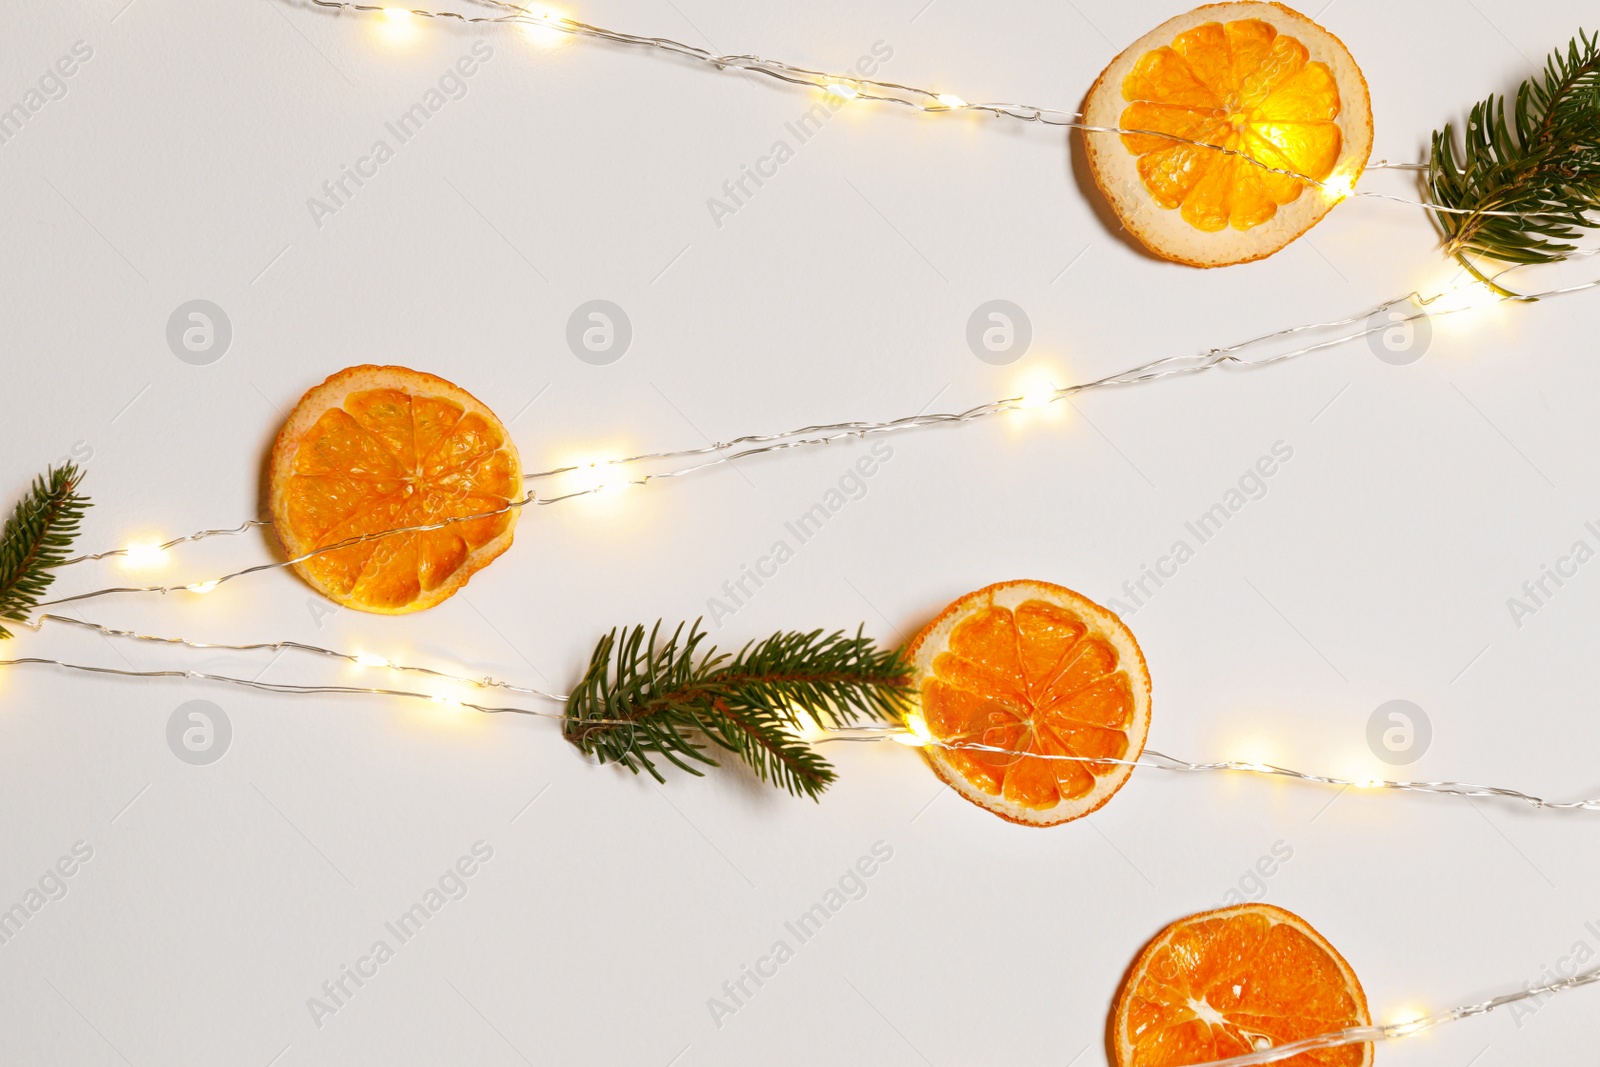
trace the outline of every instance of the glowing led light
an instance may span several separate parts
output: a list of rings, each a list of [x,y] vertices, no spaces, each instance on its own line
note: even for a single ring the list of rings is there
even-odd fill
[[[132,543],[124,550],[123,562],[126,567],[137,570],[152,569],[159,566],[165,561],[166,551],[159,544],[149,543]]]
[[[829,732],[822,728],[806,713],[798,709],[794,711],[795,719],[786,725],[785,729],[793,736],[807,744],[812,744],[826,737]]]
[[[1453,284],[1441,294],[1422,306],[1429,315],[1447,314],[1495,305],[1502,302],[1500,297],[1486,285],[1472,278],[1462,278]]]
[[[911,747],[922,747],[930,743],[934,740],[926,724],[925,719],[919,714],[914,712],[905,716],[905,725],[908,732],[891,735],[896,742]]]
[[[1332,175],[1321,184],[1321,191],[1327,199],[1336,202],[1346,199],[1353,195],[1355,190],[1355,177],[1348,172],[1340,172]]]
[[[936,98],[937,102],[946,108],[953,109],[958,109],[968,107],[966,100],[952,94],[939,94]]]
[[[418,20],[411,10],[400,7],[384,7],[379,25],[378,33],[382,40],[390,46],[402,45],[413,41],[419,34]]]
[[[1407,1007],[1399,1010],[1392,1015],[1388,1026],[1399,1035],[1407,1036],[1426,1029],[1427,1014],[1421,1010],[1413,1007]]]
[[[566,17],[557,11],[541,6],[530,6],[521,11],[525,18],[519,22],[519,27],[525,37],[539,44],[550,45],[562,40],[566,35],[555,25],[566,21]]]
[[[353,661],[358,665],[363,667],[378,668],[386,668],[391,665],[388,660],[383,657],[371,654],[362,653],[355,656]]]
[[[435,695],[431,698],[433,702],[451,710],[455,710],[462,709],[463,705],[461,701],[451,696],[441,694]]]
[[[1365,789],[1376,789],[1384,787],[1384,780],[1370,777],[1358,780],[1354,783],[1356,788]]]
[[[856,98],[859,94],[857,89],[846,84],[840,83],[830,83],[826,88],[827,92],[839,98],[847,100]]]
[[[185,587],[188,591],[198,594],[205,594],[210,592],[217,588],[220,583],[214,580],[204,582],[190,585]]]
[[[1057,388],[1052,382],[1041,380],[1030,383],[1025,387],[1019,401],[1018,406],[1025,409],[1030,409],[1046,406],[1056,398]]]
[[[574,491],[588,490],[597,493],[620,488],[629,484],[629,478],[624,468],[613,461],[601,459],[580,461],[571,465],[575,468],[571,473]]]

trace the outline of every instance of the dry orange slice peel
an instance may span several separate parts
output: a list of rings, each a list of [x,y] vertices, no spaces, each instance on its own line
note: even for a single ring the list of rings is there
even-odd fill
[[[1373,135],[1369,93],[1359,66],[1339,39],[1306,17],[1277,3],[1208,4],[1166,21],[1118,55],[1096,80],[1085,101],[1085,125],[1149,132],[1136,134],[1085,133],[1086,154],[1095,180],[1128,231],[1158,256],[1193,266],[1212,267],[1252,261],[1276,253],[1318,222],[1356,183],[1369,157]],[[1286,171],[1328,183],[1321,187],[1277,171]],[[1202,145],[1220,146],[1249,159]]]
[[[937,774],[965,798],[1011,821],[1038,826],[1054,825],[1084,816],[1102,806],[1128,780],[1132,766],[1095,760],[1134,761],[1141,754],[1149,728],[1151,687],[1147,668],[1135,638],[1117,616],[1068,588],[1041,582],[1015,581],[990,586],[956,600],[906,647],[923,723],[932,742],[922,749]]]
[[[1281,908],[1264,904],[1248,904],[1189,916],[1170,925],[1147,946],[1132,966],[1113,1009],[1112,1036],[1116,1067],[1176,1067],[1232,1057],[1371,1022],[1365,995],[1353,970],[1327,940],[1301,918]],[[1371,1067],[1374,1046],[1367,1042],[1302,1054],[1281,1061],[1289,1067]]]
[[[347,368],[305,394],[283,425],[270,458],[269,499],[275,533],[291,559],[359,536],[400,528],[438,524],[454,518],[500,512],[489,517],[450,523],[437,529],[378,538],[314,556],[294,566],[306,581],[339,604],[370,612],[396,614],[423,610],[448,598],[511,545],[518,510],[502,510],[522,495],[521,461],[505,427],[488,408],[463,389],[439,377],[399,367],[367,365]]]

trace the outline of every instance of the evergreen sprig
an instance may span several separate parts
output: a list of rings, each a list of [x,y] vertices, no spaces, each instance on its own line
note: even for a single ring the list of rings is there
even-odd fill
[[[18,502],[0,534],[0,619],[22,623],[54,580],[53,568],[66,560],[90,500],[77,492],[83,473],[71,462],[37,477],[27,495]],[[13,636],[4,626],[0,626],[0,639]]]
[[[1427,180],[1434,203],[1468,213],[1435,212],[1447,253],[1456,257],[1472,274],[1506,296],[1514,295],[1491,283],[1467,257],[1474,253],[1513,264],[1553,262],[1572,252],[1580,232],[1597,224],[1587,213],[1600,209],[1600,33],[1581,32],[1566,48],[1552,51],[1542,75],[1525,80],[1516,92],[1512,118],[1508,123],[1505,97],[1492,95],[1472,108],[1459,157],[1452,126],[1434,133]]]
[[[815,799],[837,778],[833,767],[798,735],[804,718],[827,730],[852,725],[860,719],[893,719],[904,711],[909,695],[909,668],[898,650],[881,649],[860,633],[786,632],[747,645],[736,654],[718,653],[697,622],[686,629],[682,623],[663,641],[662,624],[612,631],[598,642],[583,680],[568,699],[563,735],[583,752],[664,781],[653,755],[699,777],[702,773],[694,764],[716,765],[704,741],[743,760],[758,776],[795,794]]]

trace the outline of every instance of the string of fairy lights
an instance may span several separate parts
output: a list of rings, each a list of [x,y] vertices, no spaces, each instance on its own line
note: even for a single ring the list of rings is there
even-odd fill
[[[929,114],[980,114],[1093,134],[1151,137],[1211,150],[1234,157],[1264,171],[1299,181],[1335,202],[1354,197],[1379,199],[1441,213],[1499,217],[1547,217],[1542,213],[1456,208],[1388,193],[1356,189],[1360,172],[1338,171],[1322,179],[1269,163],[1236,148],[1193,139],[1172,132],[1085,124],[1080,112],[1020,103],[971,102],[953,93],[861,76],[832,73],[749,54],[721,54],[672,38],[633,34],[580,21],[540,5],[520,5],[501,0],[476,0],[477,5],[500,12],[495,15],[470,15],[451,10],[376,5],[342,0],[309,0],[317,8],[403,23],[418,18],[468,26],[507,27],[585,38],[631,47],[654,50],[698,62],[720,71],[732,70],[756,74],[797,86],[819,90],[836,100],[869,102],[901,106]],[[1426,170],[1426,164],[1382,162],[1370,163],[1366,169]]]
[[[560,719],[565,715],[552,709],[486,705],[458,694],[465,689],[498,690],[564,705],[569,697],[538,687],[517,684],[487,676],[471,676],[431,667],[404,663],[371,653],[354,653],[292,640],[232,644],[150,634],[114,628],[85,620],[47,613],[22,625],[38,633],[47,623],[78,628],[109,638],[178,646],[201,651],[300,653],[343,661],[355,667],[424,676],[451,684],[456,693],[426,692],[373,686],[273,683],[203,672],[98,667],[36,657],[0,661],[0,666],[46,665],[76,672],[140,678],[185,678],[289,694],[378,696],[425,700],[480,712]],[[902,725],[871,725],[830,730],[796,725],[801,737],[813,744],[836,742],[885,743],[1008,757],[1011,764],[1024,759],[1080,763],[1098,768],[1115,766],[1188,773],[1222,772],[1278,778],[1343,789],[1380,790],[1511,801],[1546,811],[1600,811],[1600,799],[1554,800],[1513,789],[1448,781],[1406,781],[1321,775],[1257,761],[1230,760],[1206,762],[1185,761],[1147,748],[1136,760],[1027,751],[972,741],[935,738],[920,715],[912,712]],[[589,725],[631,725],[623,720],[585,719]]]
[[[1537,985],[1530,984],[1514,992],[1430,1014],[1414,1015],[1387,1024],[1351,1027],[1259,1049],[1253,1052],[1195,1065],[1193,1067],[1249,1067],[1282,1061],[1306,1053],[1354,1045],[1387,1041],[1420,1035],[1454,1022],[1487,1015],[1514,1004],[1536,1001],[1600,982],[1600,965],[1563,978]]]
[[[748,434],[697,447],[639,453],[585,464],[568,464],[524,475],[525,484],[578,473],[592,475],[595,484],[542,497],[535,488],[499,508],[351,536],[289,558],[265,562],[204,579],[174,584],[110,586],[77,593],[40,603],[41,609],[121,594],[207,594],[226,583],[255,574],[289,568],[322,555],[397,535],[427,532],[494,517],[531,506],[544,506],[685,476],[767,454],[889,434],[962,425],[1004,414],[1042,408],[1093,390],[1147,384],[1170,378],[1186,377],[1225,367],[1258,369],[1332,349],[1418,319],[1455,315],[1493,304],[1550,299],[1600,287],[1600,278],[1534,293],[1504,296],[1473,280],[1424,296],[1417,290],[1347,317],[1285,328],[1197,353],[1160,357],[1116,373],[1060,387],[1041,380],[1018,395],[997,399],[955,412],[915,414],[884,421],[854,421],[809,425],[774,433]],[[160,543],[140,543],[68,559],[60,567],[116,558],[151,564],[178,546],[216,537],[234,536],[271,525],[270,520],[252,518],[234,527],[202,530]],[[1349,326],[1363,322],[1360,328],[1252,359],[1245,355],[1275,340]],[[627,467],[689,457],[697,461],[677,468],[628,475]],[[1372,324],[1374,317],[1406,304],[1412,309]],[[1529,265],[1516,265],[1490,276],[1493,283]],[[1596,250],[1584,249],[1566,258],[1577,259],[1593,255]]]
[[[276,560],[181,584],[107,587],[76,593],[39,604],[44,609],[120,594],[206,594],[235,579],[281,569],[376,539],[425,532],[511,512],[680,477],[765,454],[881,435],[962,424],[1057,403],[1091,390],[1148,383],[1229,367],[1256,369],[1334,348],[1416,319],[1460,313],[1504,301],[1524,302],[1572,294],[1600,286],[1599,279],[1523,295],[1492,288],[1514,265],[1482,282],[1472,281],[1427,295],[1414,291],[1352,316],[1273,331],[1230,346],[1155,359],[1118,373],[1062,387],[1040,382],[1019,395],[992,400],[960,411],[812,425],[776,433],[743,435],[700,447],[641,453],[591,464],[568,464],[524,476],[530,486],[565,475],[597,474],[596,485],[545,496],[534,487],[499,509],[350,537],[289,559]],[[380,6],[336,0],[310,0],[316,7],[399,22],[417,18],[490,26],[517,26],[668,53],[716,68],[746,72],[826,93],[839,100],[884,103],[932,114],[981,114],[1095,134],[1153,136],[1222,152],[1274,173],[1296,179],[1333,200],[1365,196],[1438,212],[1457,210],[1384,192],[1357,189],[1355,173],[1337,172],[1321,179],[1267,164],[1241,151],[1164,132],[1084,124],[1079,113],[1024,104],[968,101],[956,95],[877,79],[840,75],[749,55],[722,55],[670,38],[633,35],[499,0],[476,0],[496,15]],[[340,662],[352,669],[425,679],[444,688],[401,688],[393,685],[280,683],[208,671],[104,667],[39,656],[0,659],[0,668],[43,667],[83,674],[149,679],[181,679],[294,696],[346,696],[429,702],[472,712],[563,720],[562,708],[493,703],[495,697],[564,705],[568,696],[544,688],[291,640],[232,644],[154,635],[46,612],[22,623],[36,634],[49,625],[82,629],[106,638],[216,652],[297,654]],[[1193,774],[1232,774],[1284,779],[1311,786],[1507,801],[1545,812],[1600,811],[1600,799],[1557,800],[1505,787],[1452,782],[1328,776],[1257,761],[1191,762],[1148,749],[1132,760],[1024,751],[970,741],[935,738],[917,713],[896,724],[827,730],[795,724],[796,731],[810,743],[890,743],[915,748],[962,750],[1011,760],[1038,759]],[[1600,966],[1555,981],[1429,1015],[1335,1031],[1217,1061],[1206,1067],[1254,1067],[1321,1050],[1408,1037],[1522,1002],[1600,983]],[[155,544],[136,544],[71,558],[62,567],[121,558],[136,564],[153,565],[184,545],[218,537],[235,536],[272,525],[269,520],[251,519],[234,527],[203,530]],[[1256,358],[1247,356],[1274,341],[1371,322],[1375,315],[1409,305],[1409,311],[1390,319]],[[1426,165],[1378,161],[1367,169],[1424,170]],[[645,464],[693,459],[673,469],[632,472]],[[595,725],[630,726],[630,722],[589,719]],[[1577,260],[1598,251],[1585,248],[1566,257]],[[1490,210],[1481,215],[1522,214]]]
[[[541,497],[535,489],[497,509],[344,538],[294,557],[257,564],[206,579],[173,584],[104,587],[41,602],[42,610],[120,594],[207,594],[230,581],[287,567],[375,540],[489,518],[526,506],[551,504],[689,474],[759,455],[876,435],[963,424],[1004,413],[1039,408],[1094,389],[1150,383],[1225,367],[1260,368],[1340,346],[1399,323],[1424,317],[1459,314],[1490,304],[1555,297],[1599,286],[1596,280],[1517,297],[1502,297],[1477,281],[1424,296],[1416,291],[1344,318],[1286,328],[1197,353],[1153,359],[1124,371],[1064,387],[1047,386],[952,413],[919,414],[886,421],[857,421],[810,425],[776,433],[748,434],[700,447],[638,453],[594,464],[569,464],[526,474],[527,484],[599,468],[615,471],[650,462],[691,459],[695,462],[669,470],[603,479],[591,487]],[[217,651],[294,651],[345,661],[355,667],[426,676],[453,686],[458,691],[445,693],[362,685],[295,685],[181,670],[141,670],[99,667],[40,657],[0,660],[0,666],[50,666],[69,671],[147,678],[180,677],[283,694],[375,696],[427,701],[479,712],[562,719],[562,711],[490,704],[461,690],[489,690],[563,703],[567,697],[541,688],[402,663],[368,652],[350,653],[295,641],[226,644],[120,630],[47,612],[23,624],[37,633],[46,623],[90,629],[106,637]],[[1320,775],[1253,761],[1189,762],[1149,751],[1132,765],[1144,769],[1265,775],[1327,786],[1516,800],[1543,810],[1600,810],[1600,800],[1556,801],[1512,789],[1450,782],[1412,782]],[[816,741],[891,741],[914,746],[962,747],[1021,758],[1069,759],[1111,765],[1121,761],[1015,752],[972,743],[936,741],[914,716],[904,728],[848,730],[810,737]],[[270,526],[270,520],[251,519],[232,527],[203,530],[155,544],[136,544],[68,559],[60,567],[118,558],[140,565],[154,565],[177,547],[215,537],[233,536]],[[1255,358],[1246,355],[1273,341],[1317,331],[1332,331],[1359,323],[1363,327]],[[1412,310],[1379,326],[1364,325],[1379,313],[1404,305]],[[1492,278],[1496,281],[1519,267],[1511,267]]]

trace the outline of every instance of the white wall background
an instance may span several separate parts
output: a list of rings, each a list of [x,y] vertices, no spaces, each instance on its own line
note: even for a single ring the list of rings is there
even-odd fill
[[[89,549],[234,523],[257,514],[263,453],[287,407],[330,372],[364,360],[408,364],[461,382],[508,418],[529,466],[846,418],[968,407],[1039,375],[1062,383],[1358,309],[1448,276],[1420,211],[1355,201],[1268,262],[1204,273],[1149,260],[1106,228],[1062,134],[1021,125],[851,106],[718,229],[705,203],[811,104],[804,92],[599,44],[423,24],[408,41],[293,0],[106,0],[30,6],[11,0],[0,39],[0,105],[20,100],[80,40],[93,55],[0,151],[0,313],[8,402],[0,430],[0,484],[11,494],[58,456],[88,458]],[[1010,826],[946,793],[913,753],[892,745],[835,751],[843,779],[818,806],[757,787],[735,771],[663,786],[585,764],[548,723],[475,719],[362,700],[277,698],[191,683],[95,680],[30,669],[0,673],[0,907],[18,901],[80,840],[94,855],[0,952],[0,1059],[15,1064],[934,1064],[1100,1064],[1109,1002],[1138,947],[1169,920],[1218,903],[1280,841],[1294,853],[1258,892],[1315,922],[1354,964],[1380,1017],[1499,993],[1600,942],[1592,824],[1493,804],[1364,795],[1143,772],[1094,818],[1044,832]],[[1412,699],[1432,720],[1432,748],[1403,773],[1593,794],[1600,565],[1585,568],[1519,629],[1505,603],[1598,520],[1593,296],[1442,321],[1421,362],[1389,366],[1360,342],[1284,367],[1084,396],[1073,410],[904,437],[868,488],[716,634],[730,644],[790,626],[855,627],[896,642],[958,594],[994,580],[1036,576],[1109,599],[1280,440],[1293,461],[1131,621],[1155,674],[1154,748],[1199,759],[1245,755],[1313,769],[1376,774],[1366,722],[1384,700]],[[514,549],[448,604],[416,618],[331,614],[295,577],[275,572],[195,598],[117,598],[82,606],[98,622],[227,641],[294,637],[569,685],[599,633],[617,624],[692,617],[845,471],[856,452],[836,446],[526,515]],[[780,9],[721,0],[597,0],[570,13],[599,24],[834,69],[887,42],[885,75],[962,94],[1072,108],[1113,53],[1173,12],[1173,3],[813,2]],[[1352,48],[1373,87],[1378,157],[1418,159],[1431,129],[1514,84],[1593,12],[1580,3],[1335,1],[1320,16]],[[1600,1039],[1594,993],[1578,991],[1529,1015],[1469,1022],[1379,1054],[1387,1065],[1567,1063]],[[894,851],[855,900],[719,1029],[707,1001],[880,840]],[[306,203],[481,38],[493,52],[454,100],[319,229]],[[319,1027],[306,1004],[479,840],[494,854],[424,930]],[[17,638],[4,653],[306,676],[313,662],[167,653],[50,630]],[[963,337],[971,309],[996,297],[1027,309],[1035,341],[1020,363],[996,368],[973,358]],[[615,365],[580,363],[563,339],[569,313],[593,297],[625,308],[635,339]],[[223,359],[203,367],[175,359],[164,336],[173,309],[198,297],[224,308],[234,335]],[[216,702],[233,726],[224,758],[192,767],[168,750],[168,717],[192,698]],[[264,540],[238,537],[192,548],[156,579],[191,579],[269,558]],[[65,573],[63,592],[124,580],[110,567]],[[1410,192],[1393,172],[1366,187]]]

